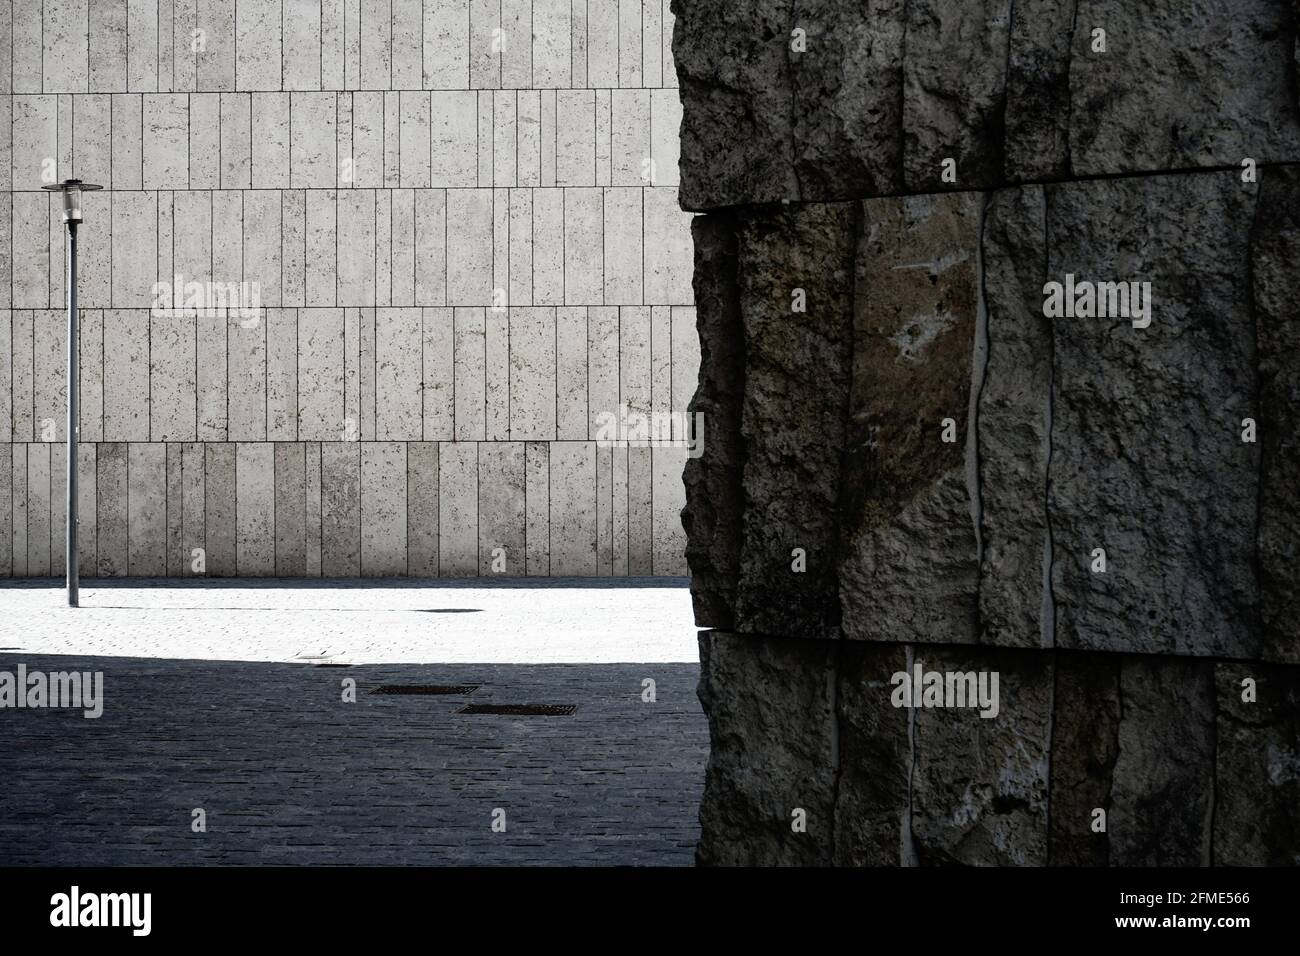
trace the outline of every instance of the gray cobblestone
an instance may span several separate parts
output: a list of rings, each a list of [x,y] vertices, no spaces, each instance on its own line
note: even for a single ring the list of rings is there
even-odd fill
[[[391,664],[333,668],[296,664],[22,655],[0,654],[0,670],[102,670],[105,708],[98,720],[85,720],[79,710],[0,709],[0,865],[327,864],[690,865],[698,835],[697,811],[708,745],[707,728],[695,694],[698,664]],[[566,718],[462,716],[453,711],[469,702],[574,703],[578,711]],[[376,695],[370,691],[384,683],[482,684],[469,697]],[[493,833],[490,824],[495,807],[507,810],[507,833]],[[357,679],[356,704],[341,702],[341,681]],[[206,810],[207,833],[191,832],[191,810]],[[656,681],[657,703],[642,703],[642,681]]]

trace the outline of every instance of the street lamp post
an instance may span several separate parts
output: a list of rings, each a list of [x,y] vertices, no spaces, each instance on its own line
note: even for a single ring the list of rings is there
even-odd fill
[[[82,220],[81,197],[82,192],[98,190],[103,187],[70,178],[59,184],[47,185],[42,189],[63,193],[63,221],[67,226],[67,305],[68,311],[66,465],[66,532],[65,539],[68,607],[79,607],[78,538],[77,440],[79,436],[78,413],[79,375],[77,281],[77,227]]]

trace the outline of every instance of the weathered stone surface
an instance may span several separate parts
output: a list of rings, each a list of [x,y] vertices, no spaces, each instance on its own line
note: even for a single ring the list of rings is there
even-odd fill
[[[1215,675],[1218,705],[1214,826],[1214,864],[1231,866],[1300,866],[1300,668],[1232,662],[1217,664]],[[1245,679],[1254,680],[1254,702],[1243,701]]]
[[[1003,178],[1003,128],[1011,0],[931,0],[908,3],[904,58],[903,121],[905,179],[909,192],[976,188],[1000,183]],[[956,160],[956,183],[942,180],[944,159]]]
[[[1210,827],[1214,801],[1215,699],[1213,662],[1151,657],[1125,657],[1121,668],[1118,742],[1107,822],[1110,864],[1124,866],[1196,866],[1210,863]]]
[[[903,43],[906,26],[905,0],[870,0],[852,5],[832,0],[794,0],[794,24],[806,32],[806,51],[791,54],[794,154],[800,195],[803,199],[823,201],[867,195],[886,195],[903,191],[902,133],[903,129]]]
[[[960,194],[867,201],[856,265],[855,342],[849,449],[844,476],[845,555],[840,568],[840,599],[844,632],[850,638],[873,640],[974,643],[976,630],[977,545],[967,482],[966,449],[978,300],[977,251],[981,195]],[[951,420],[952,442],[944,441],[945,420]]]
[[[738,4],[679,0],[674,38],[683,105],[681,202],[688,210],[785,200],[837,200],[955,189],[980,189],[1063,178],[1239,165],[1244,156],[1266,164],[1300,159],[1300,108],[1295,91],[1297,19],[1293,0],[1018,0],[871,0],[851,5],[822,0],[744,0]],[[956,183],[942,181],[943,159],[956,160]],[[794,28],[806,31],[806,50],[790,49]],[[1106,30],[1106,52],[1093,52],[1095,29]]]
[[[1058,179],[1068,176],[1070,103],[1069,71],[1070,45],[1076,3],[1072,0],[1017,0],[1012,4],[1010,45],[1007,59],[1004,176],[1011,181]]]
[[[744,455],[740,427],[745,375],[744,333],[736,281],[736,220],[725,213],[694,218],[692,227],[695,249],[694,289],[701,356],[698,388],[689,406],[690,416],[704,416],[703,452],[698,458],[688,458],[685,467],[686,505],[681,514],[687,537],[686,557],[692,576],[691,587],[696,625],[726,629],[734,626],[734,604],[742,542],[742,478]]]
[[[918,864],[1044,865],[1047,854],[1048,752],[1051,729],[1052,671],[1049,656],[1034,652],[929,646],[915,648],[915,660],[926,670],[957,672],[997,671],[999,675],[998,715],[990,718],[981,717],[978,708],[922,708],[915,711],[911,830]]]
[[[1300,864],[1300,667],[1300,643],[1300,330],[1300,169],[1274,165],[1300,159],[1294,0],[1157,0],[1136,6],[1112,0],[866,0],[858,5],[798,0],[742,23],[758,0],[745,0],[741,14],[694,15],[716,35],[689,40],[716,59],[681,93],[698,141],[682,160],[687,208],[794,200],[802,204],[737,210],[734,265],[726,239],[702,230],[696,297],[720,302],[701,326],[715,377],[701,387],[717,418],[743,394],[735,445],[696,473],[725,476],[693,483],[699,591],[723,595],[729,558],[737,562],[732,633],[704,637],[701,692],[715,735],[699,860],[728,863],[1163,865]],[[975,707],[894,708],[890,676],[915,662],[938,672],[998,672],[999,715],[983,719]],[[1152,315],[1045,316],[1045,281],[1149,284]],[[811,810],[808,836],[788,832],[793,790]],[[1240,701],[1242,676],[1258,676],[1260,704]],[[1262,186],[1240,178],[1242,158],[1257,160]],[[791,572],[792,548],[807,550],[807,572]],[[794,290],[807,291],[808,315],[791,312]],[[957,161],[957,183],[942,182],[942,159]],[[1243,418],[1258,422],[1258,443],[1242,440]],[[806,34],[806,50],[789,50],[790,28]],[[1106,52],[1092,50],[1096,28],[1106,30]]]
[[[1263,627],[1261,657],[1300,664],[1300,269],[1300,166],[1261,170],[1259,210],[1250,246],[1259,373],[1258,438],[1260,453],[1260,493],[1258,547],[1261,616]]]
[[[1255,405],[1254,336],[1250,318],[1248,241],[1256,191],[1231,172],[1072,183],[1048,188],[1049,277],[1060,282],[1071,272],[1080,281],[1151,282],[1152,318],[1149,328],[1133,328],[1129,318],[1053,318],[1054,364],[1049,495],[1057,647],[1251,658],[1256,653],[1254,560],[1258,447],[1240,442],[1240,421]],[[1106,573],[1091,571],[1093,550],[1106,550]]]
[[[839,773],[835,807],[834,863],[838,865],[871,866],[908,864],[910,857],[905,835],[908,821],[911,756],[908,710],[892,706],[892,675],[907,670],[907,649],[901,646],[841,641],[838,672],[837,699]]]
[[[979,590],[981,642],[1005,646],[1052,646],[1052,623],[1048,570],[1050,566],[1050,533],[1047,523],[1047,486],[1052,358],[1052,328],[1042,313],[1042,288],[1046,266],[1045,201],[1042,186],[996,192],[990,199],[984,219],[982,253],[987,355],[976,418],[981,532],[981,560]]]
[[[707,865],[826,865],[831,859],[835,765],[833,735],[836,642],[761,637],[710,631],[700,634],[701,670],[699,696],[709,721],[711,746],[700,813],[701,833],[696,862]],[[794,832],[794,810],[806,811],[806,832]]]
[[[1121,656],[1074,652],[1054,653],[1055,667],[1051,761],[1049,864],[1064,866],[1106,866],[1109,856],[1108,834],[1093,830],[1095,809],[1109,809],[1111,784],[1119,746],[1118,728],[1121,714],[1120,685]]]
[[[1268,163],[1300,159],[1300,113],[1296,98],[1294,55],[1296,16],[1293,0],[1162,0],[1137,4],[1124,0],[1079,0],[1069,70],[1071,98],[1070,149],[1073,175],[1089,175],[1239,164],[1244,156]],[[1094,29],[1106,30],[1106,53],[1092,52]]]
[[[838,622],[835,572],[837,555],[839,475],[847,417],[851,353],[854,239],[857,204],[831,204],[782,208],[748,217],[739,237],[739,297],[745,332],[746,366],[742,433],[745,444],[743,541],[736,611],[737,629],[747,633],[821,637],[834,636]],[[794,549],[806,552],[806,571],[794,571]],[[806,312],[792,312],[796,289],[806,296]]]
[[[792,16],[792,0],[730,0],[724,4],[708,0],[672,0],[671,9],[676,19],[672,47],[684,109],[680,139],[682,175],[679,200],[685,209],[706,209],[747,202],[759,203],[799,197],[792,152],[792,91],[788,55]]]

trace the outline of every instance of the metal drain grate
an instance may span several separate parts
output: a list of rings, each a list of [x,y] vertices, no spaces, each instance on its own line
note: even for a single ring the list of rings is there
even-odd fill
[[[457,714],[476,715],[532,716],[569,716],[575,713],[577,705],[567,704],[468,704],[456,711]]]
[[[477,684],[465,684],[461,685],[383,685],[374,689],[372,693],[378,694],[397,695],[434,696],[445,695],[468,695],[477,690],[481,685]]]

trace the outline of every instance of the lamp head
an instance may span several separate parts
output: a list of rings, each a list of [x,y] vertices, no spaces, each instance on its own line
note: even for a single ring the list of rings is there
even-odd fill
[[[81,196],[82,192],[100,190],[102,186],[83,182],[77,179],[70,179],[58,184],[47,185],[42,188],[48,191],[58,191],[62,193],[63,209],[62,219],[64,223],[78,223],[82,221],[82,213]]]

